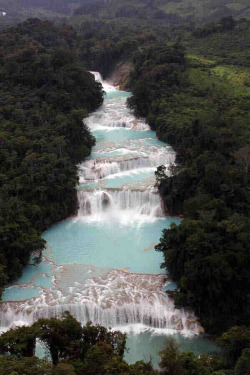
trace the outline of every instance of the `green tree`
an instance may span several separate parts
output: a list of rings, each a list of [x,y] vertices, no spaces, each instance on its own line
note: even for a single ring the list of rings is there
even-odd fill
[[[56,367],[55,367],[53,371],[53,375],[76,375],[75,370],[74,372],[74,367],[71,365],[63,362],[59,362],[61,363],[58,363]]]
[[[52,375],[52,367],[51,363],[47,362],[46,360],[42,360],[36,357],[24,357],[18,358],[11,356],[4,357],[0,357],[0,371],[1,375]]]
[[[185,371],[182,366],[179,360],[180,354],[179,346],[174,339],[170,338],[169,338],[166,345],[165,349],[160,352],[161,360],[159,364],[163,374],[166,375],[184,375]]]
[[[236,326],[231,328],[226,332],[225,332],[217,339],[216,344],[220,347],[226,351],[226,353],[228,360],[230,364],[235,364],[235,363],[241,355],[243,350],[250,346],[250,330],[248,327],[244,326]],[[247,356],[248,352],[244,352],[247,359]]]
[[[250,348],[249,348],[242,350],[242,353],[235,366],[235,375],[250,375]]]
[[[0,353],[2,354],[9,353],[18,357],[31,357],[35,354],[36,338],[36,333],[32,327],[17,327],[19,328],[12,329],[4,333],[0,337]]]
[[[40,319],[32,325],[32,329],[34,329],[36,333],[36,337],[45,343],[49,349],[53,364],[56,365],[60,359],[66,358],[71,359],[71,354],[74,358],[74,351],[71,353],[71,347],[74,348],[74,343],[79,343],[81,338],[82,333],[82,329],[81,324],[74,319],[68,312],[63,313],[61,320],[57,318],[45,319]]]

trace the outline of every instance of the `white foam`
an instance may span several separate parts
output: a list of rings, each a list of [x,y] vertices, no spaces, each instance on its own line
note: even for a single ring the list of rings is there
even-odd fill
[[[64,265],[64,270],[59,283],[41,296],[22,302],[3,302],[0,318],[2,326],[12,326],[15,322],[20,321],[24,324],[31,324],[40,317],[48,318],[61,315],[64,311],[68,311],[79,321],[84,325],[89,321],[109,327],[116,327],[125,330],[132,330],[136,333],[148,329],[156,333],[170,333],[199,334],[199,326],[193,313],[180,309],[176,309],[173,300],[161,290],[165,275],[136,274],[117,270],[108,271],[100,276],[86,276],[86,266],[76,265]],[[72,287],[72,273],[77,277],[78,283]],[[84,271],[84,278],[81,272]]]
[[[88,180],[95,180],[104,178],[110,175],[119,173],[124,171],[133,170],[138,170],[144,168],[153,167],[157,167],[161,165],[169,166],[174,163],[175,158],[175,154],[173,152],[161,153],[153,153],[146,156],[141,156],[137,157],[128,155],[118,156],[99,158],[92,160],[88,160],[83,163],[79,165],[79,176],[81,179],[81,181]]]
[[[105,220],[105,215],[123,217],[123,213],[127,211],[129,220],[143,216],[147,216],[151,219],[164,216],[160,196],[149,189],[145,191],[127,190],[128,189],[120,190],[107,190],[97,189],[92,191],[78,190],[78,198],[79,206],[78,217],[87,216],[97,216],[104,213],[104,218]]]

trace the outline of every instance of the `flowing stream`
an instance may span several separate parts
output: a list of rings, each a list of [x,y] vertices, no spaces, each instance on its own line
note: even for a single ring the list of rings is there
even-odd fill
[[[80,183],[77,189],[79,208],[77,216],[66,220],[50,228],[43,236],[47,243],[42,262],[36,267],[27,265],[22,277],[14,284],[8,287],[4,292],[0,315],[2,330],[18,325],[30,324],[40,317],[58,316],[67,309],[83,324],[90,320],[128,333],[128,345],[131,349],[126,358],[129,362],[152,357],[155,364],[158,359],[157,352],[164,347],[167,334],[174,334],[185,350],[193,350],[197,353],[214,349],[213,345],[199,334],[201,329],[193,312],[175,308],[172,299],[165,293],[167,289],[171,290],[176,287],[160,268],[163,256],[154,250],[163,229],[169,227],[171,223],[179,223],[180,219],[166,216],[155,183],[154,171],[158,165],[165,165],[167,169],[175,161],[175,153],[169,146],[158,140],[143,119],[136,119],[126,106],[126,99],[130,94],[120,90],[102,81],[99,73],[94,73],[96,78],[102,82],[106,93],[103,106],[87,118],[86,122],[97,141],[90,157],[78,166]]]

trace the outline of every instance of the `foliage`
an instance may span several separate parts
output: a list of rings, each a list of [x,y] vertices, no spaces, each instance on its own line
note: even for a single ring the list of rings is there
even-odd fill
[[[0,158],[1,162],[0,177],[1,181],[0,228],[0,244],[1,248],[0,261],[0,287],[21,275],[22,267],[28,263],[31,255],[35,251],[41,251],[44,247],[44,242],[40,236],[42,231],[46,229],[52,224],[75,212],[76,206],[75,186],[78,180],[76,164],[89,154],[95,140],[81,120],[92,110],[98,107],[102,102],[102,91],[100,85],[94,81],[94,77],[79,65],[74,54],[75,33],[69,26],[58,29],[50,23],[34,19],[21,24],[16,28],[8,29],[0,33],[1,46],[1,99]]]
[[[226,351],[228,362],[231,364],[235,364],[236,362],[242,354],[243,350],[250,347],[250,331],[249,327],[243,326],[235,326],[231,328],[226,332],[225,332],[217,339],[216,344]],[[245,352],[247,358],[247,351],[246,353]]]
[[[24,357],[18,358],[14,356],[5,356],[0,358],[0,371],[1,375],[52,375],[52,364],[47,361],[43,359],[42,360],[34,356],[32,357]]]
[[[174,225],[164,232],[157,250],[164,252],[164,265],[179,286],[174,298],[177,306],[192,305],[208,331],[217,332],[236,324],[249,324],[249,242],[249,81],[249,21],[241,16],[248,15],[244,0],[234,3],[226,0],[221,3],[202,0],[202,6],[195,1],[156,2],[126,1],[121,5],[119,1],[78,2],[74,17],[63,20],[75,24],[78,34],[69,26],[54,27],[51,23],[31,20],[1,33],[1,124],[0,140],[1,146],[1,193],[0,224],[1,228],[0,287],[19,276],[23,265],[27,264],[34,250],[43,250],[44,244],[39,234],[53,223],[74,212],[76,207],[75,186],[77,179],[75,163],[79,162],[89,154],[94,140],[81,119],[103,102],[101,88],[80,65],[77,59],[88,69],[99,70],[106,77],[120,60],[133,60],[134,68],[128,86],[132,87],[133,95],[129,100],[129,105],[139,115],[144,115],[160,139],[173,145],[177,153],[177,166],[172,166],[173,176],[167,177],[162,166],[157,171],[157,183],[167,210],[172,214],[184,214],[185,218],[179,227]],[[0,368],[3,373],[48,373],[53,370],[50,365],[33,357],[25,358],[34,354],[34,338],[38,337],[46,343],[55,364],[54,373],[87,373],[118,374],[155,374],[151,364],[141,361],[129,366],[123,359],[125,340],[119,332],[112,333],[103,327],[90,324],[83,328],[67,314],[61,319],[42,319],[32,327],[8,332],[0,338],[0,351],[14,355],[0,359]],[[192,353],[181,353],[174,343],[169,344],[162,354],[161,367],[166,373],[195,374],[232,374],[234,370],[228,369],[214,357],[196,356]],[[233,327],[217,341],[226,351],[228,359],[237,374],[247,374],[249,366],[249,342],[242,344],[241,332],[249,328]],[[58,11],[58,2],[37,1],[36,6],[43,8],[43,15]],[[41,10],[27,3],[26,13],[19,9],[23,17]],[[65,13],[76,9],[75,4],[61,1]],[[194,17],[202,22],[209,19],[211,24],[195,26]],[[179,24],[186,21],[186,25],[167,29],[166,24]],[[8,5],[10,10],[15,8],[15,0],[11,0]]]
[[[118,331],[111,331],[100,325],[93,325],[90,321],[84,327],[66,311],[60,318],[40,319],[29,327],[21,327],[9,330],[0,336],[0,370],[2,375],[28,375],[32,374],[49,375],[79,375],[83,374],[90,375],[155,375],[159,374],[174,375],[211,375],[234,374],[228,367],[235,367],[235,374],[247,375],[249,364],[249,346],[250,342],[249,327],[234,327],[224,334],[217,340],[217,344],[223,349],[229,362],[227,364],[221,355],[202,354],[198,356],[191,352],[181,352],[179,346],[172,338],[168,338],[164,350],[160,351],[161,360],[159,364],[160,370],[153,369],[151,362],[139,361],[130,365],[123,359],[126,343],[126,335]],[[52,364],[46,360],[41,360],[34,356],[35,344],[36,340],[43,342],[50,352]]]
[[[155,374],[151,364],[140,361],[130,366],[123,359],[126,343],[126,335],[118,331],[111,331],[100,325],[94,325],[90,322],[83,326],[66,311],[61,318],[40,319],[29,327],[19,327],[8,331],[0,336],[0,353],[5,356],[0,357],[0,366],[3,370],[2,374],[10,374],[15,371],[19,375],[34,374],[68,374],[99,374],[108,375],[127,374],[136,375],[140,374],[151,375]],[[52,367],[48,362],[39,360],[34,356],[35,344],[37,339],[45,344],[49,350],[54,367]],[[26,370],[25,365],[29,367]]]
[[[249,348],[242,350],[242,354],[241,356],[237,362],[235,368],[235,375],[249,375],[250,373],[250,348]]]
[[[47,319],[40,319],[35,323],[33,325],[31,329],[33,329],[37,338],[44,342],[49,349],[53,364],[57,364],[61,358],[65,358],[69,357],[70,359],[75,357],[76,349],[76,343],[80,342],[82,331],[82,326],[67,312],[63,314],[62,319],[55,318]]]
[[[4,333],[0,337],[0,352],[5,353],[7,352],[18,357],[32,357],[35,353],[36,337],[32,328],[28,327],[19,327],[17,330],[12,329]]]
[[[167,340],[166,346],[164,350],[160,352],[161,358],[160,364],[161,372],[165,375],[207,375],[214,374],[214,371],[223,368],[223,362],[218,358],[214,356],[205,355],[205,354],[198,356],[191,352],[181,352],[177,343],[171,338]]]
[[[210,21],[217,22],[221,17],[250,18],[249,5],[247,0],[224,0],[220,2],[213,0],[190,0],[174,1],[157,0],[151,1],[141,0],[123,0],[122,2],[118,0],[29,0],[0,0],[0,9],[8,14],[4,17],[0,17],[0,26],[15,22],[18,20],[21,21],[28,17],[37,17],[45,19],[60,20],[64,21],[69,19],[71,23],[77,18],[89,18],[91,17],[109,22],[110,20],[129,21],[145,23],[146,27],[156,23],[162,26],[185,24],[188,25],[195,23],[201,25]]]
[[[143,48],[134,57],[134,70],[131,75],[132,96],[128,101],[128,105],[140,115],[144,115],[160,139],[172,145],[177,152],[177,166],[172,168],[173,175],[168,178],[163,167],[159,167],[156,173],[158,187],[167,211],[171,214],[184,214],[185,218],[179,226],[174,225],[169,229],[163,231],[163,236],[155,249],[164,253],[164,262],[161,267],[165,267],[180,287],[175,293],[176,306],[192,306],[209,332],[221,332],[234,324],[250,324],[250,302],[248,292],[250,287],[249,274],[250,270],[249,203],[249,159],[250,119],[248,110],[250,98],[250,93],[246,78],[249,72],[247,67],[218,64],[213,56],[192,55],[185,58],[183,48],[179,44],[165,45]],[[235,21],[230,27],[222,19],[220,35],[229,34],[232,39],[231,26],[236,27]],[[241,35],[244,44],[247,30],[238,31],[230,45],[234,45]],[[185,43],[187,49],[191,45],[190,41]]]

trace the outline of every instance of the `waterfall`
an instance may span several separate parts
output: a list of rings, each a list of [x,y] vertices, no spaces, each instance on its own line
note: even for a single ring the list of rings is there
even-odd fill
[[[63,312],[68,311],[83,325],[90,321],[95,324],[99,324],[108,327],[117,327],[127,325],[139,324],[153,328],[176,330],[184,334],[190,332],[197,334],[199,333],[199,325],[194,315],[187,315],[184,310],[178,310],[174,309],[173,304],[170,300],[165,300],[163,305],[157,298],[149,303],[142,298],[136,303],[130,303],[105,309],[101,308],[98,304],[91,302],[77,304],[77,303],[68,304],[64,303],[56,305],[41,305],[36,307],[26,306],[22,309],[11,302],[5,304],[4,308],[0,316],[2,326],[10,327],[13,321],[23,322],[21,324],[31,324],[40,318],[48,318],[61,316]],[[168,302],[168,308],[165,307]]]
[[[88,126],[93,129],[102,126],[104,130],[105,127],[112,128],[126,128],[136,130],[149,130],[149,126],[143,120],[139,119],[135,119],[133,115],[125,112],[127,111],[126,106],[126,100],[122,97],[115,101],[119,101],[119,111],[112,107],[111,103],[104,105],[102,111],[98,112],[91,116],[91,120],[87,119],[85,121]],[[121,111],[124,111],[122,118],[120,117]]]
[[[120,168],[117,162],[96,162],[91,160],[86,162],[81,166],[79,168],[79,175],[83,180],[94,180],[101,179],[109,175],[118,173],[120,172]]]
[[[174,152],[167,152],[169,153],[152,154],[148,156],[136,157],[131,156],[115,157],[109,159],[109,160],[101,158],[93,160],[89,160],[83,163],[79,167],[79,176],[84,180],[94,180],[101,179],[110,175],[125,171],[143,168],[148,168],[157,167],[160,165],[170,166],[169,165],[174,163],[175,157]]]
[[[154,217],[161,217],[164,215],[162,207],[161,200],[159,195],[149,190],[144,191],[122,190],[109,189],[103,190],[99,189],[94,191],[78,190],[78,196],[79,210],[78,215],[81,216],[97,214],[108,211],[118,211],[133,210],[134,213],[141,215],[148,215]]]
[[[119,127],[131,129],[136,130],[150,130],[149,126],[146,124],[144,119],[139,118],[135,118],[135,117],[132,111],[128,110],[126,103],[127,97],[116,97],[113,99],[105,100],[101,109],[94,112],[89,118],[85,119],[85,123],[92,129],[99,128],[105,129],[106,128],[115,128]],[[95,76],[96,80],[100,81],[102,84],[105,92],[109,93],[112,92],[118,92],[118,89],[113,86],[102,80],[100,74],[96,72],[92,72]]]
[[[109,327],[115,327],[138,324],[153,328],[167,329],[179,331],[186,335],[189,332],[198,333],[200,329],[194,314],[174,307],[174,302],[161,289],[164,276],[160,275],[134,274],[116,270],[112,270],[101,276],[88,279],[81,283],[81,277],[79,277],[72,287],[68,287],[65,283],[59,284],[57,289],[53,288],[38,298],[33,298],[22,303],[12,302],[3,303],[0,315],[1,324],[5,326],[10,326],[13,321],[19,321],[27,324],[31,324],[38,319],[42,317],[47,318],[59,316],[65,311],[69,311],[77,320],[84,324],[90,321]],[[81,265],[69,266],[69,271],[65,265],[66,278],[68,273],[75,272],[76,275],[80,274],[81,269]]]

